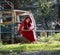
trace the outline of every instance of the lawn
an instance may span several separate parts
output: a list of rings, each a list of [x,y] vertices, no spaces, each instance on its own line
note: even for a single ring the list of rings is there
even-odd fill
[[[14,51],[18,52],[22,52],[29,51],[27,52],[34,51],[51,51],[60,50],[60,44],[13,44],[9,45],[1,45],[0,47],[0,51],[7,52]]]
[[[22,43],[15,44],[11,44],[7,45],[9,44],[5,45],[4,45],[0,43],[0,51],[3,52],[12,52],[10,51],[19,52],[29,52],[34,51],[32,52],[37,51],[60,51],[60,33],[55,35],[53,36],[55,37],[48,36],[50,37],[40,37],[40,39],[37,43],[31,44],[33,43],[28,43],[20,44]]]

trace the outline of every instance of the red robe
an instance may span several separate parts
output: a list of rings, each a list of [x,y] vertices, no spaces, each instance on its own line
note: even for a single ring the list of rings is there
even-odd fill
[[[26,22],[26,20],[24,20],[20,25],[20,29],[19,30],[23,37],[24,37],[31,42],[35,41],[33,31],[32,30],[28,31],[23,31],[22,29],[23,25],[25,30],[29,30],[31,25],[31,23],[30,25],[31,21],[28,25]]]

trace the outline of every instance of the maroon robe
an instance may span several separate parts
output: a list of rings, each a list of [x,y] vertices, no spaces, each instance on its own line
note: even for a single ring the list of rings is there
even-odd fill
[[[31,18],[30,21],[27,25],[26,20],[26,19],[30,17],[26,17],[26,18],[20,25],[20,26],[19,30],[23,37],[24,37],[31,42],[35,41],[33,32],[34,31],[30,30],[32,20],[31,22]],[[25,30],[27,31],[23,31],[22,28],[24,25],[24,30]]]

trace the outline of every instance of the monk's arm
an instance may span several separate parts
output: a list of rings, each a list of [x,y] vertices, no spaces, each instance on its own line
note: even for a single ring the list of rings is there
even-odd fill
[[[32,31],[30,29],[26,30],[26,28],[25,30],[23,25],[22,27],[22,31]]]
[[[24,26],[22,26],[22,31],[28,31],[24,29]]]

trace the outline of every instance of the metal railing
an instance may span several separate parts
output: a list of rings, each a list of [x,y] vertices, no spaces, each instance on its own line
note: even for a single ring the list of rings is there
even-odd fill
[[[47,36],[52,36],[52,38],[54,34],[59,33],[60,33],[60,30],[36,30],[36,34],[37,32],[40,33],[41,38],[43,36],[49,37]]]
[[[60,30],[35,30],[37,34],[38,33],[39,33],[41,37],[46,36],[48,37],[49,35],[52,36],[56,33],[60,33]],[[12,36],[13,34],[13,37],[11,37],[12,42],[13,44],[14,40],[15,34],[14,35],[15,32],[12,34],[9,32],[0,32],[0,39],[0,41],[2,36],[1,35],[3,33],[10,33],[11,35]],[[18,38],[17,35],[16,37]],[[22,38],[21,36],[20,38]],[[49,33],[49,34],[48,35],[48,33]]]

